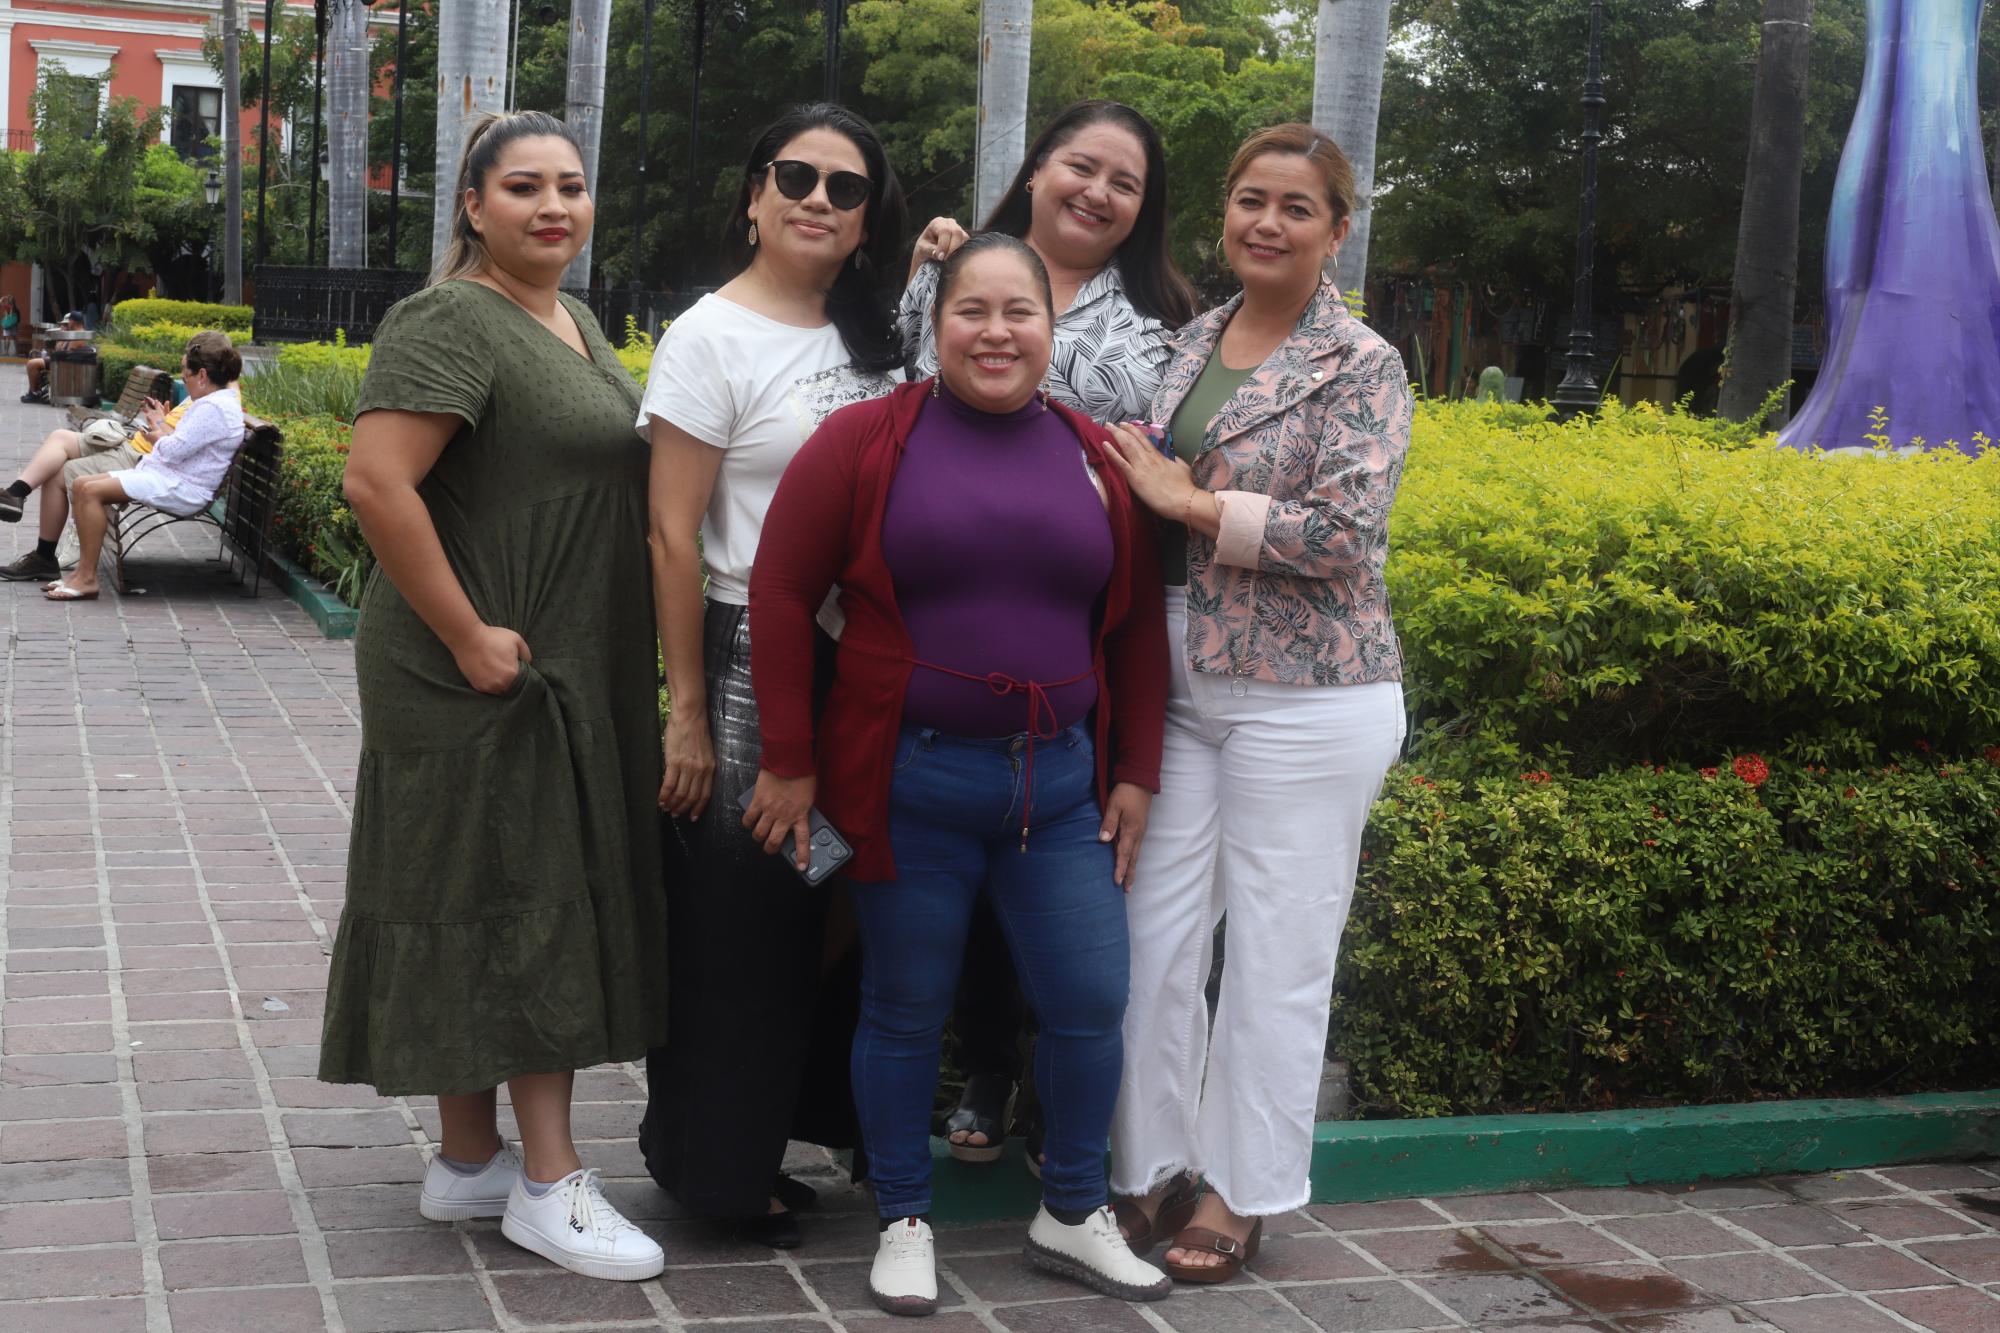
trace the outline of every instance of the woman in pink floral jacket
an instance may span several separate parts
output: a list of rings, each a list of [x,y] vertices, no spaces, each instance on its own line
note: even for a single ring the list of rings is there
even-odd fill
[[[1130,427],[1114,428],[1134,492],[1173,527],[1164,543],[1170,633],[1181,646],[1171,680],[1161,786],[1128,903],[1132,981],[1113,1146],[1122,1222],[1138,1251],[1172,1233],[1165,1268],[1183,1281],[1222,1282],[1255,1255],[1262,1219],[1307,1202],[1311,1135],[1338,941],[1349,911],[1365,818],[1404,736],[1400,657],[1383,577],[1390,514],[1409,439],[1413,403],[1399,355],[1350,314],[1323,270],[1346,237],[1354,204],[1353,170],[1332,140],[1301,123],[1260,131],[1239,148],[1229,170],[1222,246],[1244,292],[1178,334],[1152,413],[1169,430],[1160,446]],[[1211,1042],[1202,1001],[1215,922],[1227,912],[1228,955]]]

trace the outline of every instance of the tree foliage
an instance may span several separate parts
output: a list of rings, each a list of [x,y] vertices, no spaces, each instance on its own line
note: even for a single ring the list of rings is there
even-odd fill
[[[168,270],[177,259],[204,243],[210,218],[197,172],[158,142],[162,111],[142,111],[135,99],[102,97],[106,76],[87,80],[53,67],[42,72],[31,101],[37,147],[34,153],[12,153],[0,180],[0,245],[8,256],[44,265],[58,306],[80,306],[107,293],[98,289],[121,269]]]

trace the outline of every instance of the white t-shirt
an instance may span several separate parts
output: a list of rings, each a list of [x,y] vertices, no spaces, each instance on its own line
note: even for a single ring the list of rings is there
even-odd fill
[[[764,518],[783,472],[809,436],[836,409],[888,393],[901,375],[858,371],[833,325],[808,330],[778,322],[712,293],[670,324],[655,353],[635,427],[648,437],[653,416],[724,452],[701,530],[709,599],[747,606],[750,573]]]

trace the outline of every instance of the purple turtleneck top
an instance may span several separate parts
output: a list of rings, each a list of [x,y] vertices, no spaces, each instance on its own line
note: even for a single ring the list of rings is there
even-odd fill
[[[1037,398],[1015,413],[989,414],[961,402],[940,386],[939,398],[927,404],[908,441],[886,505],[882,538],[899,608],[919,660],[978,676],[977,682],[918,666],[905,693],[903,723],[965,737],[1000,737],[1030,730],[1028,701],[1020,692],[998,695],[984,680],[991,672],[1048,686],[1083,674],[1084,680],[1047,690],[1057,727],[1080,722],[1097,701],[1091,672],[1094,610],[1112,571],[1113,547],[1109,521],[1076,435]]]

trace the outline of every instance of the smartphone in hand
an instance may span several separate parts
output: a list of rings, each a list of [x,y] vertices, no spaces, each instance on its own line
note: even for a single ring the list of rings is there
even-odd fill
[[[808,885],[819,886],[852,857],[852,848],[815,806],[809,811],[810,841],[808,868],[798,872]],[[797,870],[796,838],[788,833],[780,852],[787,864]],[[754,786],[745,789],[739,798],[739,807],[747,812],[754,799],[755,790]]]

